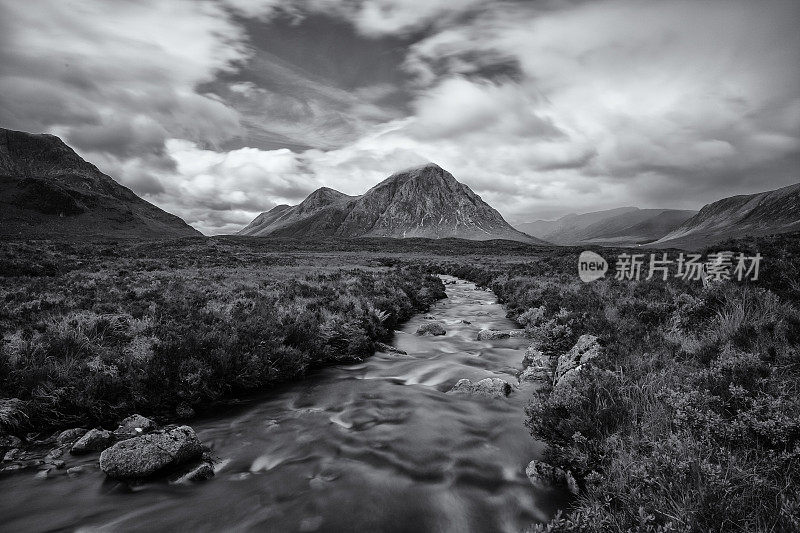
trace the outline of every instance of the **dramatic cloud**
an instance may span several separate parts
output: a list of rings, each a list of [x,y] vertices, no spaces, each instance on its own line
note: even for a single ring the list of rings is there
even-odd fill
[[[173,2],[96,1],[23,3],[1,0],[0,121],[4,127],[58,133],[108,173],[206,233],[233,232],[276,203],[295,203],[323,184],[356,195],[397,170],[432,159],[452,172],[512,220],[526,220],[621,206],[696,208],[723,196],[776,188],[798,180],[800,161],[800,4],[792,0],[659,0],[542,1],[412,0],[221,0]]]
[[[199,83],[212,80],[219,72],[231,70],[247,57],[243,31],[228,19],[225,12],[215,3],[189,0],[168,2],[123,0],[114,2],[81,1],[67,2],[55,0],[30,3],[6,0],[1,3],[0,32],[2,36],[0,87],[3,102],[0,118],[4,126],[37,131],[53,131],[86,153],[103,152],[125,157],[162,153],[165,138],[177,136],[217,145],[239,132],[239,114],[213,94],[200,94],[194,90]]]

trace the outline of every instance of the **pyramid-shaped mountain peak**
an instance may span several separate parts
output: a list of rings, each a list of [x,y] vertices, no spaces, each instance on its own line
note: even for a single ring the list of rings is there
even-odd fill
[[[434,162],[404,170],[393,174],[360,196],[352,197],[331,190],[325,193],[316,191],[300,204],[281,213],[279,217],[260,215],[239,233],[247,235],[305,238],[328,237],[389,237],[462,238],[476,240],[507,239],[528,242],[541,242],[511,227],[496,210],[487,204],[467,186],[459,182],[448,172]]]

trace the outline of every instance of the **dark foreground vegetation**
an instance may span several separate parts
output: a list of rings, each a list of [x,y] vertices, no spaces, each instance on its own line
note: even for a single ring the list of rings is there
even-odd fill
[[[567,532],[603,532],[800,531],[800,311],[800,239],[797,234],[755,242],[735,241],[714,249],[759,250],[765,258],[759,282],[719,282],[705,289],[700,281],[620,281],[608,279],[582,284],[573,273],[576,254],[520,264],[513,261],[498,261],[481,265],[447,264],[448,272],[490,286],[528,330],[543,353],[555,356],[568,350],[582,333],[597,335],[604,346],[602,357],[566,387],[546,388],[530,403],[528,424],[534,437],[548,443],[546,460],[575,474],[581,485],[581,494],[567,511],[536,531]],[[607,260],[616,254],[606,251]]]
[[[168,418],[191,416],[194,411],[250,391],[262,390],[280,382],[302,376],[315,367],[357,360],[373,353],[376,340],[385,340],[396,326],[445,295],[440,280],[412,266],[385,267],[376,262],[357,264],[346,258],[272,256],[255,249],[222,247],[202,239],[169,243],[110,243],[90,244],[5,242],[0,247],[0,397],[19,400],[0,402],[0,430],[16,434],[81,424],[108,424],[136,411]]]
[[[441,283],[429,274],[447,272],[492,288],[544,354],[555,357],[568,351],[583,333],[599,337],[602,354],[565,388],[543,387],[529,405],[527,422],[533,436],[548,444],[545,460],[575,474],[581,492],[557,518],[535,530],[561,532],[799,531],[800,521],[800,234],[729,243],[713,248],[762,253],[761,278],[756,282],[717,282],[705,288],[700,281],[617,281],[612,277],[584,284],[575,275],[578,250],[545,248],[515,243],[410,240],[306,241],[218,238],[146,243],[0,243],[0,398],[19,398],[0,405],[0,429],[21,432],[61,426],[108,423],[134,411],[170,417],[187,416],[217,402],[303,375],[317,365],[349,361],[372,354],[376,340],[386,339],[395,326],[443,296]],[[613,266],[617,250],[599,250]]]

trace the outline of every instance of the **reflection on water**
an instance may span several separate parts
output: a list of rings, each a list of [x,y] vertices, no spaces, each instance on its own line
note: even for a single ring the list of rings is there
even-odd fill
[[[60,476],[37,480],[30,471],[0,477],[0,528],[11,531],[70,530],[90,531],[179,530],[203,531],[236,530],[301,531],[517,531],[552,514],[557,495],[535,490],[524,475],[524,468],[542,449],[524,429],[524,407],[531,394],[524,388],[501,400],[483,400],[443,394],[460,378],[500,377],[515,385],[526,341],[519,339],[479,342],[474,339],[481,328],[514,328],[492,293],[476,289],[473,284],[461,281],[447,286],[449,298],[439,303],[427,314],[445,323],[445,337],[419,337],[413,332],[428,319],[418,315],[396,334],[394,345],[409,355],[379,353],[361,364],[326,369],[301,382],[290,384],[233,412],[193,423],[202,442],[211,446],[221,460],[214,480],[189,487],[156,482],[131,489],[106,479],[96,468],[77,477]],[[96,465],[96,456],[89,456],[84,463]]]

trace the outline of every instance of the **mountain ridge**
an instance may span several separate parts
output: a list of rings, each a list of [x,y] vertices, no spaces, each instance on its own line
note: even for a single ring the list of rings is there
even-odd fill
[[[559,245],[570,245],[591,244],[620,246],[637,245],[654,241],[666,234],[695,213],[697,211],[666,209],[641,209],[637,207],[629,206],[580,214],[570,214],[552,221],[542,220],[519,224],[515,227],[534,236]]]
[[[36,134],[0,128],[0,204],[2,208],[0,234],[7,236],[24,237],[90,236],[159,238],[170,237],[197,236],[201,234],[178,217],[163,210],[141,198],[82,158],[56,135]]]
[[[745,235],[754,236],[789,232],[800,230],[800,182],[777,189],[748,195],[737,195],[721,199],[707,204],[695,215],[650,246],[685,248],[689,249],[707,246],[727,239]]]

